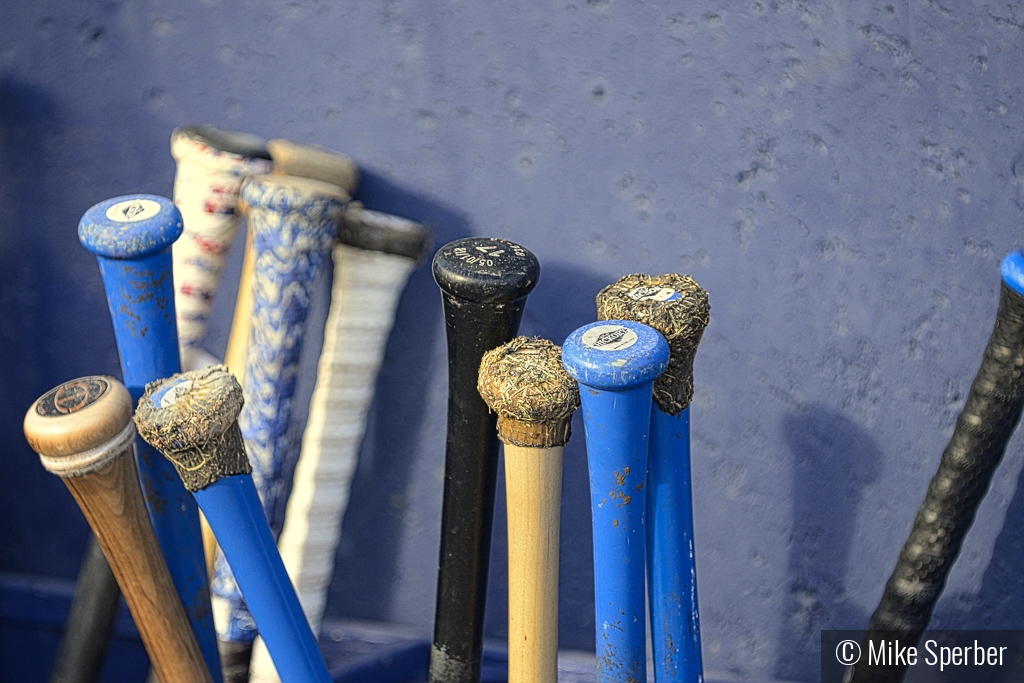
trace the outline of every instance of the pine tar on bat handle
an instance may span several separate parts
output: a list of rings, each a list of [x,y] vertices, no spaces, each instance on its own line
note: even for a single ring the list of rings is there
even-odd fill
[[[445,473],[435,625],[430,661],[431,683],[476,683],[480,678],[484,614],[498,456],[496,419],[476,390],[478,369],[484,353],[511,340],[517,332],[528,294],[537,283],[541,269],[535,256],[522,246],[502,239],[477,237],[458,240],[441,247],[433,261],[433,274],[441,290],[447,333],[449,390]]]

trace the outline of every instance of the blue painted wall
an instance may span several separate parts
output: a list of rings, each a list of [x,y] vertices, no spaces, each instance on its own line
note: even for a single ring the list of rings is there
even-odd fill
[[[0,502],[0,570],[72,578],[84,545],[85,524],[60,482],[42,470],[19,436],[22,412],[44,390],[74,376],[118,370],[96,262],[77,244],[76,221],[95,201],[130,192],[171,193],[170,131],[182,123],[203,122],[326,145],[353,155],[366,170],[361,197],[368,206],[429,222],[439,244],[465,235],[494,235],[518,241],[539,255],[543,276],[528,305],[521,331],[561,340],[594,316],[593,294],[626,272],[688,272],[711,293],[712,319],[697,357],[693,415],[696,527],[706,665],[744,677],[816,680],[818,629],[861,626],[875,605],[969,387],[995,314],[1001,256],[1024,243],[1023,8],[1019,3],[750,1],[690,3],[579,0],[556,3],[225,1],[70,2],[7,3],[0,29],[0,439],[5,472]],[[426,268],[419,269],[402,299],[360,463],[329,607],[332,616],[376,619],[431,630],[444,442],[445,360],[439,296]],[[1017,627],[1024,604],[1019,567],[1024,566],[1024,494],[1016,495],[1022,448],[1013,441],[934,617],[943,627]],[[582,425],[565,458],[561,646],[593,647],[591,552]],[[487,633],[497,639],[506,634],[503,496],[497,515]],[[230,285],[219,301],[208,350],[222,354],[234,298]],[[310,392],[315,353],[310,353],[302,391]]]

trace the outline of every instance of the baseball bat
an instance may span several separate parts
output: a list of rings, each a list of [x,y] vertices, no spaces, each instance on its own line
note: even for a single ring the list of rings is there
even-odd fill
[[[498,417],[498,435],[504,446],[508,517],[509,683],[557,683],[558,621],[559,532],[563,449],[569,438],[572,414],[579,405],[578,385],[563,369],[560,348],[547,340],[520,337],[485,354],[479,367],[478,392]]]
[[[431,243],[428,228],[410,220],[363,209],[353,204],[346,210],[333,251],[334,275],[331,299],[315,386],[278,547],[314,634],[319,631],[340,534],[368,411],[399,298],[412,271]],[[256,640],[250,668],[250,681],[278,681],[266,649]]]
[[[350,156],[316,145],[306,144],[279,138],[268,141],[267,148],[274,162],[275,173],[314,179],[340,186],[351,196],[355,195],[359,185],[360,177],[357,165]]]
[[[631,321],[608,321],[588,324],[571,333],[563,345],[563,362],[568,373],[579,382],[588,461],[592,509],[594,564],[597,679],[601,683],[646,681],[645,562],[645,524],[648,441],[652,408],[653,381],[667,368],[670,348],[662,335],[650,327]]]
[[[916,645],[929,622],[934,608],[993,475],[1003,456],[1008,442],[1020,420],[1024,401],[1024,253],[1018,251],[1007,255],[1001,266],[1001,290],[995,324],[963,408],[902,549],[879,604],[870,618],[865,644],[875,639],[899,637],[902,643]],[[845,680],[856,683],[901,682],[906,674],[906,666],[873,666],[864,660],[847,670]]]
[[[250,612],[285,682],[330,683],[330,675],[283,565],[251,475],[252,470],[237,419],[243,403],[242,389],[224,365],[215,365],[150,383],[134,415],[140,434],[173,462],[179,477],[203,511],[218,538],[223,556],[227,558]]]
[[[109,376],[90,376],[67,382],[46,393],[29,408],[24,421],[24,434],[46,469],[61,477],[83,511],[120,585],[152,663],[162,683],[209,683],[213,682],[163,556],[144,501],[133,451],[135,429],[132,420],[132,398],[122,384]]]
[[[118,347],[124,384],[134,400],[142,396],[146,382],[181,371],[174,305],[171,246],[183,230],[181,214],[169,199],[154,195],[131,195],[104,200],[89,209],[79,223],[79,238],[84,247],[97,256]],[[209,584],[201,541],[198,509],[167,461],[141,439],[136,440],[135,448],[146,503],[173,580],[191,622],[206,663],[215,681],[220,681],[220,664],[210,603]]]
[[[282,139],[276,139],[267,142],[267,149],[274,163],[274,174],[305,177],[338,185],[351,196],[358,187],[359,179],[358,169],[354,161],[346,155],[317,146],[304,144]],[[246,350],[249,340],[253,302],[252,285],[254,265],[253,240],[251,230],[248,235],[232,325],[224,361],[244,387]]]
[[[433,275],[441,290],[447,333],[449,395],[448,400],[446,450],[437,594],[429,673],[431,683],[477,683],[481,670],[483,625],[498,457],[497,422],[476,389],[479,366],[484,353],[513,339],[518,329],[526,299],[539,278],[540,267],[535,255],[515,243],[495,238],[467,238],[448,243],[435,254],[432,265]]]
[[[689,406],[693,392],[693,363],[698,344],[709,321],[710,308],[707,293],[691,277],[667,273],[661,276],[629,275],[601,290],[597,297],[598,320],[632,320],[653,327],[666,338],[671,351],[667,370],[653,384],[654,405],[651,414],[646,495],[647,586],[655,680],[659,683],[702,683],[703,673],[697,593],[690,458],[690,425]]]
[[[270,173],[272,166],[270,156],[262,139],[257,136],[207,125],[189,125],[176,128],[171,134],[170,149],[176,164],[173,199],[183,218],[184,228],[182,235],[172,246],[176,309],[182,367],[192,369],[207,356],[202,348],[207,320],[221,277],[228,251],[234,240],[240,224],[238,197],[242,181],[246,176]]]
[[[293,467],[296,454],[290,454],[287,436],[299,360],[314,282],[331,247],[349,195],[335,185],[297,177],[268,175],[247,177],[242,186],[241,196],[248,208],[247,219],[253,239],[254,264],[252,325],[246,354],[245,405],[238,419],[253,466],[253,478],[268,518],[273,526],[284,506],[287,484],[283,476]],[[215,616],[221,641],[243,645],[243,652],[250,648],[257,633],[228,567],[219,561],[213,581]],[[239,654],[240,661],[248,662],[249,654]]]

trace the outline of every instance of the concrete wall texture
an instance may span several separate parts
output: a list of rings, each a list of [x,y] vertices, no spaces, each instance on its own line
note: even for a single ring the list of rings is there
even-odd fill
[[[60,482],[43,471],[21,438],[20,419],[33,399],[55,384],[83,374],[119,372],[96,261],[77,243],[76,224],[89,205],[133,191],[170,195],[174,169],[167,145],[173,127],[194,121],[325,145],[353,155],[365,170],[361,198],[368,206],[430,223],[439,245],[464,235],[500,236],[529,247],[542,261],[542,278],[527,306],[522,332],[561,340],[593,316],[597,289],[627,273],[687,272],[711,293],[712,318],[696,360],[696,394],[692,409],[695,517],[706,664],[741,677],[816,680],[819,629],[863,626],[877,601],[967,393],[995,315],[1001,257],[1023,243],[1024,7],[1019,3],[901,0],[855,3],[778,0],[684,3],[613,0],[483,3],[156,0],[8,3],[0,27],[0,423],[5,473],[0,502],[0,570],[74,577],[85,541],[85,524]],[[440,298],[426,266],[419,268],[405,292],[387,350],[347,519],[329,606],[330,616],[375,619],[431,631],[444,448],[445,350]],[[1020,627],[1024,494],[1017,493],[1022,443],[1013,440],[932,621],[943,627]],[[561,607],[562,647],[593,647],[592,565],[583,428],[577,419],[565,466]],[[506,635],[504,500],[500,484],[486,629],[497,640]],[[233,301],[231,280],[218,301],[208,350],[223,354]],[[300,391],[310,392],[319,336],[312,333]],[[228,278],[237,276],[241,252],[236,248]]]

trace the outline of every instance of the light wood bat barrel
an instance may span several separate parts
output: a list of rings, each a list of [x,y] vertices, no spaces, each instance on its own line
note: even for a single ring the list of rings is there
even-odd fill
[[[31,406],[24,420],[24,435],[47,469],[61,477],[84,513],[116,577],[161,683],[202,683],[212,681],[182,603],[176,591],[145,506],[132,447],[135,435],[131,398],[124,386],[112,377],[90,376],[64,383],[43,395]]]
[[[489,407],[498,414],[498,436],[504,443],[508,521],[509,629],[509,683],[557,683],[559,534],[563,449],[569,438],[571,416],[580,403],[578,385],[562,367],[561,349],[548,340],[520,336],[484,355],[479,369],[478,390]]]

